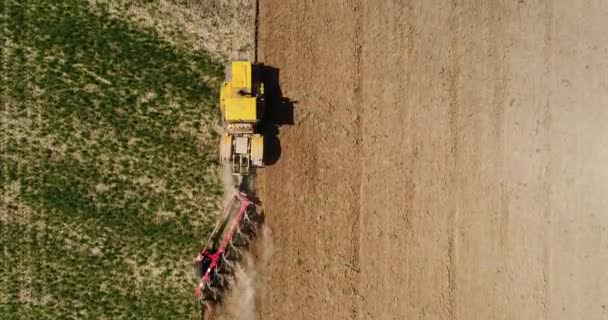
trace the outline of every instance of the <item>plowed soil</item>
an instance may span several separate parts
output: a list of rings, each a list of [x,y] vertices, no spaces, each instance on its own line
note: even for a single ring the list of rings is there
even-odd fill
[[[295,125],[280,128],[281,155],[278,162],[263,171],[262,198],[275,249],[263,275],[265,283],[257,309],[259,319],[608,319],[608,31],[608,2],[601,0],[575,1],[348,1],[262,0],[260,5],[259,60],[279,69],[283,95],[295,101]]]

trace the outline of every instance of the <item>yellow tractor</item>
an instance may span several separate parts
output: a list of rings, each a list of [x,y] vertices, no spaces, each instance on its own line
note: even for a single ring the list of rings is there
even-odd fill
[[[263,136],[259,131],[259,125],[263,118],[265,106],[264,89],[261,72],[262,66],[248,61],[232,61],[230,66],[226,71],[226,79],[220,90],[220,106],[224,131],[220,143],[220,158],[222,163],[230,166],[232,174],[237,177],[240,183],[243,177],[249,175],[252,168],[263,166],[264,142]]]

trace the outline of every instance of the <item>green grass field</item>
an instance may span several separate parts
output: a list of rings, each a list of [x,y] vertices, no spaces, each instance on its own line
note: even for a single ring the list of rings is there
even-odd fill
[[[194,310],[191,257],[203,241],[216,214],[222,193],[216,153],[216,90],[223,72],[219,55],[205,52],[178,29],[171,31],[168,23],[160,32],[151,24],[113,14],[117,8],[95,1],[71,0],[54,1],[42,0],[15,1],[0,0],[0,243],[0,319],[187,319]]]

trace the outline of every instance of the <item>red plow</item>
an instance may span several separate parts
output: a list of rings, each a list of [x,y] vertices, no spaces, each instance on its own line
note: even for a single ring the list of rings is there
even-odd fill
[[[198,285],[195,291],[195,296],[204,308],[210,304],[221,302],[223,292],[229,288],[238,261],[255,236],[257,227],[260,217],[257,206],[245,193],[239,192],[234,196],[224,212],[223,217],[219,220],[202,250],[194,259]]]

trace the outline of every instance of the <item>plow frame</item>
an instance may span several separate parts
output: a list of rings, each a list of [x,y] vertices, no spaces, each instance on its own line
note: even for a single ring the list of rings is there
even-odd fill
[[[195,295],[198,299],[202,299],[205,290],[210,290],[215,276],[218,272],[218,268],[222,263],[230,265],[226,256],[229,250],[234,247],[233,240],[236,234],[241,231],[240,226],[243,220],[251,221],[249,214],[250,210],[256,211],[256,205],[244,192],[237,192],[223,213],[223,217],[229,217],[231,212],[229,211],[234,210],[235,199],[238,204],[237,212],[227,221],[221,218],[216,224],[203,248],[195,259],[195,267],[199,270],[199,264],[202,264],[204,258],[210,259],[208,267],[202,271],[202,275],[198,278],[199,283],[195,291]],[[225,230],[214,253],[208,253],[216,243],[218,232]]]

